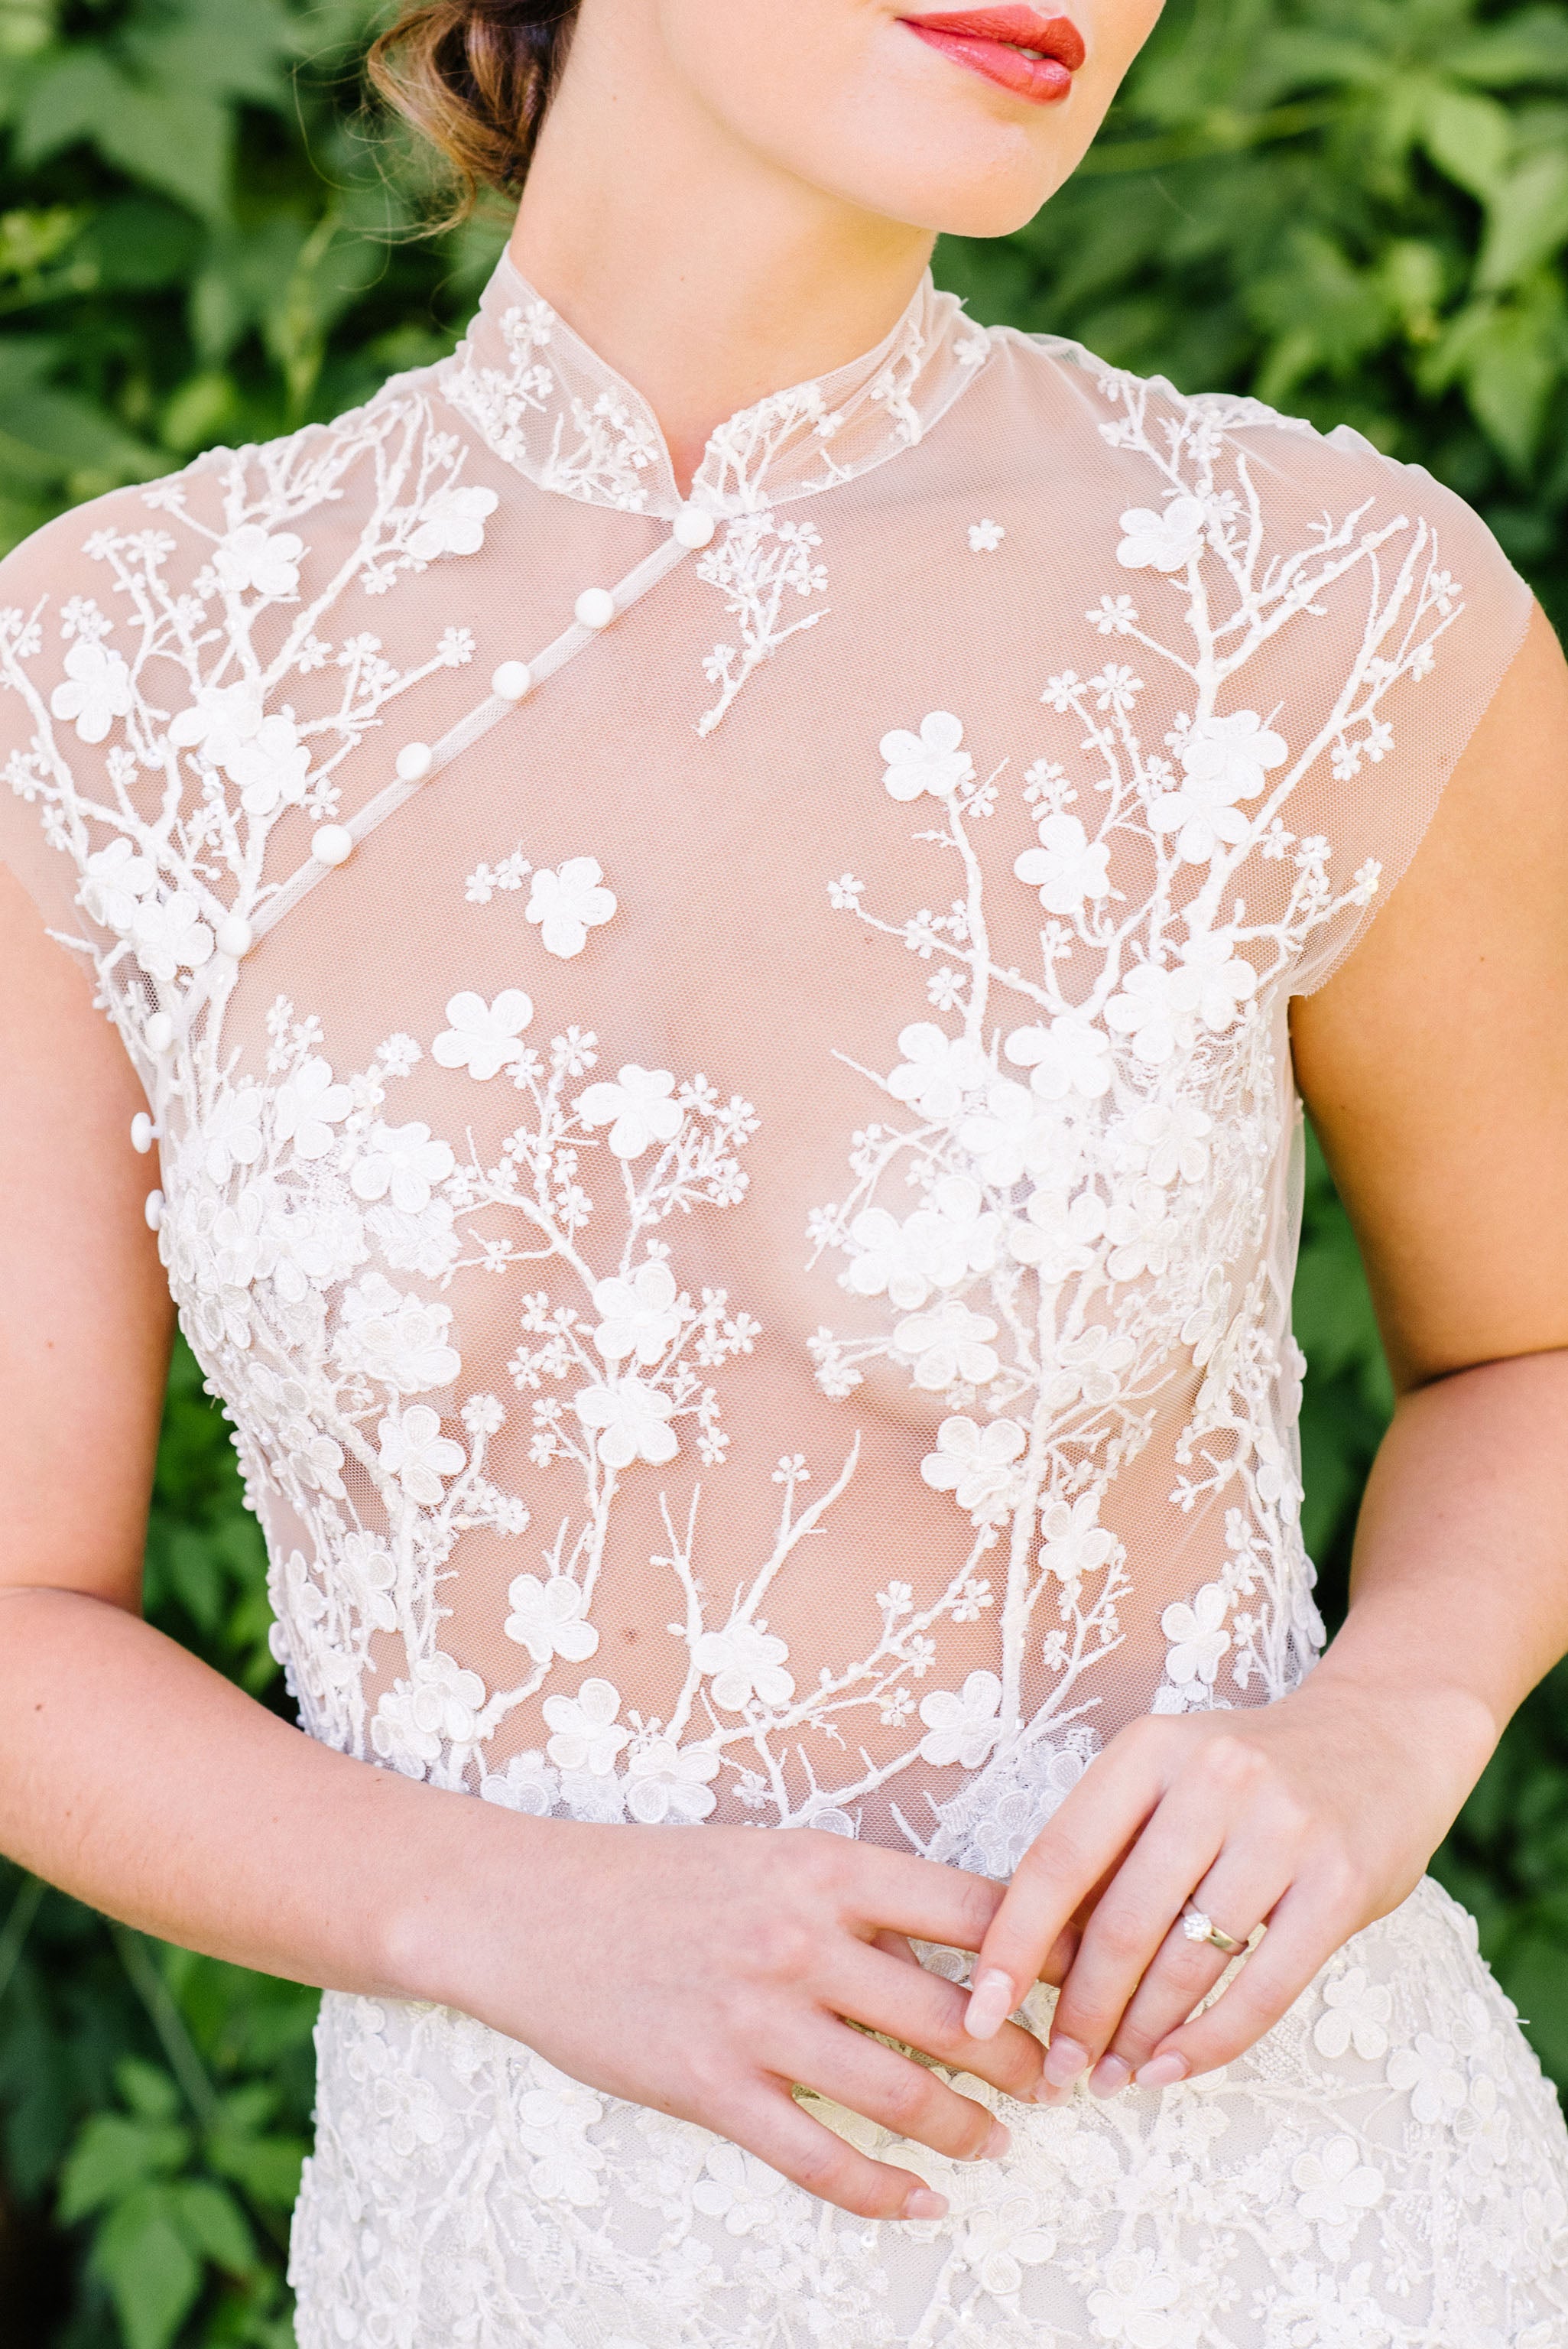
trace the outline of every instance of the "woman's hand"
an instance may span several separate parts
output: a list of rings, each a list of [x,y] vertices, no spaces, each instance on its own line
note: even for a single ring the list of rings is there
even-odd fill
[[[593,2088],[696,2122],[752,2152],[815,2195],[862,2218],[939,2217],[947,2205],[913,2173],[867,2158],[810,2116],[789,2094],[796,2083],[954,2158],[996,2158],[1008,2135],[989,2111],[914,2061],[866,2034],[878,2032],[1027,2102],[1040,2085],[1042,2048],[1034,2035],[1008,2023],[980,2046],[965,2034],[966,1992],[917,1963],[907,1937],[975,1951],[1003,1898],[1000,1886],[951,1868],[820,1832],[755,1832],[729,1826],[611,1826],[523,1818],[477,1803],[462,1806],[480,1841],[397,1961],[412,1995],[438,1998],[481,2018]]]
[[[1323,1666],[1297,1692],[1270,1706],[1140,1720],[1122,1732],[1092,1765],[1025,1856],[987,1932],[976,1965],[966,2028],[983,2046],[1036,1980],[1043,1955],[1076,1918],[1083,1928],[1054,2015],[1041,2102],[1060,2102],[1087,2069],[1091,2092],[1108,2096],[1129,2082],[1157,2088],[1233,2060],[1275,2023],[1337,1947],[1409,1894],[1484,1764],[1495,1729],[1482,1709],[1441,1690],[1427,1697],[1337,1678]],[[1237,1942],[1264,1922],[1268,1930],[1219,1999],[1198,2019],[1187,2021],[1233,1955],[1184,1933],[1181,1911],[1188,1900]]]

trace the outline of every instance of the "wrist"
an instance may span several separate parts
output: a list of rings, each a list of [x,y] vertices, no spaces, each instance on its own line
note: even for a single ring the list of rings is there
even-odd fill
[[[1451,1800],[1450,1816],[1456,1814],[1491,1760],[1504,1727],[1478,1690],[1449,1676],[1397,1667],[1357,1653],[1343,1632],[1295,1692],[1310,1711],[1331,1711],[1343,1719],[1347,1713],[1370,1726],[1378,1743],[1394,1749],[1400,1761],[1418,1756],[1441,1776]]]
[[[494,1973],[489,1957],[498,1937],[503,1938],[513,1962],[524,1962],[528,1932],[549,1886],[551,1871],[544,1852],[535,1849],[559,1823],[520,1816],[470,1795],[421,1787],[419,1831],[405,1837],[377,1917],[376,1960],[379,1994],[475,2012],[481,1982]]]

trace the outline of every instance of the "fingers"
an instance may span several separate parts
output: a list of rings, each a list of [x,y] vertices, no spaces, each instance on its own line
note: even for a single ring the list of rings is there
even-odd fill
[[[935,2073],[841,2023],[824,2021],[796,2059],[800,2082],[892,2131],[958,2160],[997,2159],[1009,2149],[1009,2133],[985,2106],[958,2093]]]
[[[1277,2023],[1314,1978],[1329,1955],[1363,1922],[1347,1902],[1331,1898],[1300,1878],[1274,1908],[1267,1932],[1214,2005],[1166,2037],[1135,2075],[1139,2085],[1165,2086],[1191,2075],[1220,2067],[1244,2052]]]
[[[882,1930],[872,1936],[871,1946],[896,1959],[906,1965],[920,1968],[920,1960],[910,1940],[904,1935],[889,1930]]]
[[[983,1877],[904,1854],[858,1843],[846,1847],[855,1872],[849,1903],[874,1930],[891,1930],[925,1941],[970,1951],[977,1951],[1004,1899],[1004,1889]]]
[[[976,2044],[965,2030],[967,1992],[934,1972],[889,1964],[875,1948],[856,1951],[837,1981],[831,2002],[838,2012],[870,2029],[882,2032],[956,2070],[970,2072],[1019,2101],[1033,2101],[1041,2075],[1042,2049],[1034,2034],[1009,2023],[991,2040]]]
[[[1238,1940],[1274,1906],[1292,1878],[1294,1857],[1287,1837],[1267,1837],[1265,1818],[1248,1817],[1240,1828],[1230,1827],[1236,1807],[1253,1795],[1264,1758],[1249,1746],[1216,1740],[1161,1800],[1086,1926],[1080,1951],[1056,2008],[1044,2075],[1058,2102],[1087,2069],[1092,2092],[1109,2095],[1124,2085],[1158,2040],[1185,2018],[1223,1971],[1229,1957],[1209,1942],[1191,1940],[1180,1926],[1180,1912],[1190,1895],[1221,1920],[1243,1919]],[[1140,2013],[1135,2026],[1130,2011],[1136,2000]]]
[[[730,2140],[810,2194],[857,2217],[871,2220],[933,2220],[945,2215],[948,2201],[914,2174],[864,2156],[805,2112],[782,2085],[759,2086],[754,2100],[726,2119],[725,2133]]]
[[[1071,1920],[1061,1929],[1038,1970],[1037,1980],[1058,1987],[1065,1983],[1081,1942],[1082,1930],[1077,1920]],[[1023,1994],[1027,1995],[1027,1984]]]
[[[1178,1920],[1132,1994],[1107,2044],[1108,2052],[1088,2084],[1099,2094],[1114,2093],[1151,2057],[1155,2047],[1185,2021],[1233,1961],[1234,1954],[1187,1937]],[[1245,1940],[1256,1924],[1267,1922],[1288,1888],[1289,1871],[1274,1857],[1238,1846],[1229,1847],[1191,1896],[1196,1907],[1236,1940]]]
[[[968,2034],[980,2041],[992,2037],[1037,1978],[1075,1912],[1102,1878],[1109,1857],[1120,1850],[1143,1825],[1161,1792],[1152,1749],[1140,1739],[1124,1732],[1122,1740],[1096,1760],[1025,1854],[979,1949],[967,2021]]]

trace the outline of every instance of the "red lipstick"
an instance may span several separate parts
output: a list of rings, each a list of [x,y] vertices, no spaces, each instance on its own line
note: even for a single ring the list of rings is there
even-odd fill
[[[1087,52],[1081,34],[1069,18],[1060,16],[1047,16],[1027,5],[1005,5],[902,16],[899,20],[910,31],[955,61],[1030,102],[1042,105],[1059,101],[1070,90],[1072,75],[1083,65]]]

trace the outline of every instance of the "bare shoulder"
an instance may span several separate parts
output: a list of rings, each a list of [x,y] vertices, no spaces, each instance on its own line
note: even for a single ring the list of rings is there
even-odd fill
[[[1408,1386],[1484,1361],[1568,1345],[1568,663],[1540,608],[1457,767],[1412,864],[1345,965],[1317,993],[1293,1005],[1293,1040],[1299,1082],[1358,1232],[1398,1380]]]

